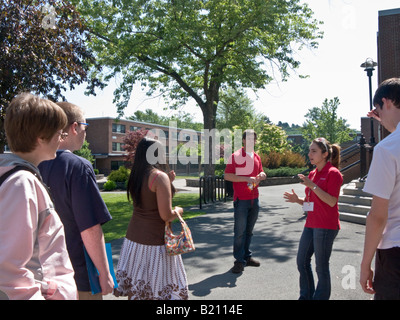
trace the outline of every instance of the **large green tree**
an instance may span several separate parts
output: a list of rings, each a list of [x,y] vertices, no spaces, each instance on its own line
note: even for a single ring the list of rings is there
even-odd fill
[[[53,100],[63,99],[63,92],[68,88],[73,89],[75,85],[87,82],[90,93],[94,93],[92,89],[101,84],[96,77],[91,78],[87,77],[89,69],[100,70],[94,66],[95,60],[93,55],[84,42],[90,36],[87,32],[78,12],[69,2],[49,0],[2,0],[0,4],[0,153],[3,152],[5,141],[3,122],[6,107],[13,97],[24,90],[47,97]]]
[[[303,135],[306,141],[310,142],[314,139],[320,137],[324,137],[331,143],[335,143],[340,144],[344,142],[352,140],[356,131],[351,129],[346,119],[338,116],[337,111],[340,102],[337,96],[334,98],[329,100],[325,99],[321,107],[315,107],[309,110],[307,114],[305,115],[306,119],[302,129]]]
[[[220,100],[218,105],[216,121],[216,129],[222,130],[226,128],[231,130],[235,127],[244,130],[251,128],[258,134],[262,131],[264,123],[271,123],[268,117],[261,113],[257,112],[253,105],[253,101],[249,98],[244,90],[240,90],[229,88],[226,90],[222,90],[220,94]]]
[[[204,129],[214,129],[216,122],[216,114],[220,91],[223,87],[262,89],[278,74],[280,78],[287,79],[291,69],[296,69],[300,63],[295,58],[296,51],[305,45],[312,48],[316,47],[321,34],[318,29],[319,22],[314,19],[312,10],[305,4],[300,4],[298,0],[101,0],[73,0],[90,25],[94,36],[90,45],[97,53],[98,61],[107,67],[108,73],[103,75],[106,81],[117,76],[122,80],[115,92],[115,101],[120,112],[127,106],[132,93],[133,84],[137,82],[147,85],[149,96],[157,89],[171,102],[171,106],[183,104],[190,98],[194,99],[203,112]],[[212,174],[214,166],[207,165],[205,174]]]

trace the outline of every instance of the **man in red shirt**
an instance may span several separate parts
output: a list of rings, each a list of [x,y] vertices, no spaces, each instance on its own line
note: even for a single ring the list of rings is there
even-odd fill
[[[261,180],[266,180],[266,175],[263,171],[261,160],[259,156],[254,152],[254,145],[256,141],[256,133],[251,130],[246,130],[243,134],[242,140],[243,142],[243,147],[232,154],[225,169],[225,180],[233,182],[234,197],[234,248],[233,253],[235,260],[232,270],[233,273],[239,273],[243,271],[245,266],[258,266],[261,264],[252,258],[251,254],[250,247],[254,226],[258,218],[259,206],[259,197],[258,186]]]

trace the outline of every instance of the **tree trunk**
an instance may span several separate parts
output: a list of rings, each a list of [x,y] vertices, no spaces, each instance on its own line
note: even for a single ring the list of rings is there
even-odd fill
[[[214,144],[215,140],[215,133],[216,121],[216,111],[217,109],[215,104],[211,100],[211,102],[207,101],[205,107],[201,110],[203,111],[204,127],[204,134],[205,138],[204,145],[204,150],[205,154],[204,159],[204,176],[210,176],[208,175],[214,176],[215,172],[215,160],[213,156],[215,152],[215,148]]]

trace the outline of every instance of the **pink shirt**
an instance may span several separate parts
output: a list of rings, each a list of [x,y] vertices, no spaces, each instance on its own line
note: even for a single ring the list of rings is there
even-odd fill
[[[74,279],[74,274],[67,251],[63,226],[54,208],[51,200],[46,190],[39,180],[31,173],[23,170],[13,174],[4,181],[0,188],[0,296],[5,294],[9,299],[25,300],[30,299],[77,299],[77,291]],[[13,166],[2,166],[0,170],[0,175],[13,168]]]

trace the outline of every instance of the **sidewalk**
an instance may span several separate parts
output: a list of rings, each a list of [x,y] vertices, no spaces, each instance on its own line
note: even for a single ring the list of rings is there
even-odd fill
[[[261,262],[261,267],[246,267],[242,274],[234,274],[230,272],[234,260],[232,254],[233,232],[233,205],[231,201],[205,205],[202,210],[207,214],[187,220],[192,233],[196,247],[196,251],[182,256],[186,270],[189,284],[189,299],[197,300],[298,300],[298,273],[296,265],[296,256],[298,243],[305,221],[305,217],[300,206],[284,202],[283,193],[294,189],[300,196],[304,196],[304,187],[299,184],[275,186],[260,187],[260,197],[261,207],[258,220],[254,230],[253,241],[251,247],[254,257]],[[331,271],[332,289],[331,300],[368,300],[373,297],[364,293],[359,284],[359,268],[363,247],[365,226],[345,222],[341,222],[341,229],[335,241],[331,259]],[[112,242],[114,264],[116,269],[122,239]],[[179,181],[175,186],[183,192],[198,192],[198,188],[186,188]],[[104,299],[122,299],[108,295]]]

